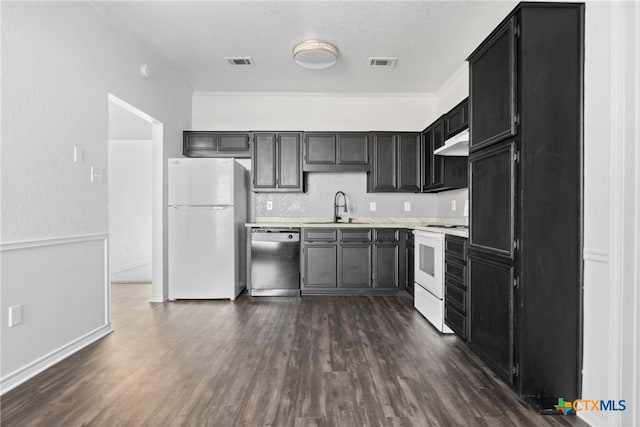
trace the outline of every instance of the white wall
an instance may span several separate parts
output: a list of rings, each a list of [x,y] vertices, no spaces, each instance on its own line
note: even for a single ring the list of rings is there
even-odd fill
[[[200,92],[193,95],[193,107],[192,130],[289,130],[312,131],[367,131],[372,130],[421,131],[436,118],[437,103],[434,95],[424,94],[343,94],[291,93],[211,93]]]
[[[15,386],[55,361],[109,332],[111,327],[108,304],[106,237],[108,230],[107,185],[89,183],[89,166],[105,170],[107,165],[108,92],[144,111],[163,123],[164,158],[181,154],[181,131],[189,127],[191,112],[191,91],[181,83],[143,47],[114,29],[95,8],[85,2],[2,2],[2,77],[1,230],[2,282],[1,301],[2,363],[0,370],[2,392]],[[23,323],[11,328],[7,327],[8,306],[23,304]],[[141,63],[149,64],[154,72],[150,80],[141,79],[138,69]],[[84,154],[84,163],[73,163],[73,146],[79,146]]]
[[[150,263],[152,258],[152,156],[153,152],[152,141],[136,140],[110,140],[108,144],[109,213],[110,244],[109,248],[110,272],[113,273]]]
[[[640,400],[640,327],[639,323],[640,295],[638,287],[639,243],[639,180],[640,160],[637,144],[640,139],[640,119],[638,115],[640,104],[639,76],[640,54],[640,8],[636,2],[609,2],[589,1],[586,6],[585,47],[585,184],[584,207],[585,211],[584,250],[584,343],[583,384],[582,397],[586,399],[625,399],[628,405],[625,412],[580,412],[579,415],[593,425],[640,425],[640,412],[637,405]]]

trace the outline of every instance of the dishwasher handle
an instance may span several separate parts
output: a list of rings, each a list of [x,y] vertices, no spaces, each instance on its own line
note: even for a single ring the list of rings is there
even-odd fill
[[[285,242],[298,243],[300,240],[300,235],[299,231],[285,230],[256,229],[255,229],[251,233],[251,241],[274,242]]]

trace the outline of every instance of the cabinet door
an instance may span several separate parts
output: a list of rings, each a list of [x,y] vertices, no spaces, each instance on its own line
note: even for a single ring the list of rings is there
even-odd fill
[[[335,288],[337,285],[337,244],[314,244],[312,245],[305,245],[303,253],[303,286],[307,288]]]
[[[432,180],[432,161],[433,157],[432,138],[432,128],[428,127],[422,134],[421,139],[421,166],[422,164],[421,172],[421,191],[427,191],[431,184]]]
[[[183,155],[190,157],[199,157],[206,156],[208,152],[215,152],[218,148],[218,134],[211,132],[205,132],[183,131]]]
[[[248,151],[250,147],[249,142],[249,134],[245,133],[220,133],[218,136],[218,151]]]
[[[432,140],[431,149],[429,153],[432,171],[430,188],[432,188],[444,185],[444,175],[445,169],[444,170],[445,156],[439,156],[433,154],[436,149],[444,145],[445,135],[444,130],[444,119],[441,119],[434,124],[432,132]]]
[[[397,187],[397,143],[396,134],[390,133],[374,133],[372,138],[373,152],[373,159],[374,163],[370,177],[369,191],[395,191]]]
[[[470,167],[470,189],[469,193],[470,205],[470,230],[469,247],[478,250],[513,259],[515,258],[515,219],[516,175],[515,142],[511,142],[472,153],[469,159]]]
[[[375,244],[373,249],[374,263],[373,286],[376,288],[398,288],[399,284],[398,274],[399,262],[399,244],[384,244]]]
[[[414,265],[414,245],[413,234],[409,231],[406,232],[405,247],[405,288],[409,293],[413,295],[413,290],[415,278]]]
[[[516,103],[515,53],[514,18],[512,18],[470,57],[469,63],[470,77],[470,124],[471,134],[470,147],[471,151],[515,135],[516,131],[515,107]]]
[[[368,165],[368,134],[337,134],[338,160],[338,164],[345,165]]]
[[[338,273],[339,282],[338,286],[344,288],[367,288],[371,286],[371,248],[369,243],[350,243],[348,244],[341,244],[339,250],[339,275]]]
[[[252,173],[253,177],[253,185],[254,189],[272,189],[276,188],[276,135],[272,133],[258,133],[254,135],[254,149]]]
[[[463,130],[468,127],[468,98],[467,98],[447,113],[445,120],[445,138],[447,139],[455,135]]]
[[[414,133],[400,133],[398,136],[398,162],[399,166],[398,173],[398,187],[400,191],[415,192],[420,192],[420,134]]]
[[[491,367],[505,380],[512,384],[513,349],[514,309],[513,280],[514,274],[512,265],[494,262],[475,255],[471,253],[468,259],[470,285],[469,283],[470,301],[468,310],[469,322],[469,330],[468,339],[470,344]]]
[[[305,163],[313,165],[313,164],[322,165],[335,165],[337,162],[336,134],[305,134]]]
[[[301,148],[302,150],[301,137],[300,133],[288,133],[278,135],[278,148],[277,157],[278,161],[277,180],[278,187],[282,189],[302,190],[302,166],[301,161],[302,157]]]

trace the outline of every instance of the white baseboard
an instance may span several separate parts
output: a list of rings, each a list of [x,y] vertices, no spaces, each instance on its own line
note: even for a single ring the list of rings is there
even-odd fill
[[[152,303],[161,303],[166,301],[166,299],[161,295],[152,295],[149,299],[148,301]]]
[[[107,324],[96,329],[81,337],[66,344],[21,368],[11,373],[0,379],[0,395],[4,394],[52,366],[83,348],[102,338],[112,332],[111,324]]]
[[[145,265],[146,264],[150,264],[153,262],[150,260],[141,260],[143,261],[139,261],[131,263],[116,267],[112,267],[110,271],[110,274],[118,273],[119,272],[130,269]]]

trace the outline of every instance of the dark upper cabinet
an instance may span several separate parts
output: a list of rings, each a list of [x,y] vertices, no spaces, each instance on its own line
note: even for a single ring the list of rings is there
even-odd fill
[[[352,171],[367,171],[369,168],[368,133],[347,132],[343,133],[304,133],[304,160],[303,167],[304,171],[329,172]]]
[[[250,132],[228,132],[206,131],[183,131],[183,154],[187,157],[242,157],[246,158],[251,157]]]
[[[470,343],[480,356],[524,398],[544,409],[552,409],[544,404],[560,396],[568,401],[580,398],[582,343],[582,288],[583,161],[584,3],[520,3],[469,57],[470,85],[470,233],[468,274],[470,299]],[[561,333],[548,333],[558,326],[562,325]]]
[[[397,135],[394,133],[374,133],[372,136],[372,169],[368,175],[368,192],[383,192],[387,191],[392,192],[397,190],[397,174],[398,169],[397,152]]]
[[[445,121],[445,139],[451,138],[465,129],[468,128],[468,98],[464,98],[466,99],[454,107],[446,114]]]
[[[469,69],[470,75],[470,97],[473,101],[470,108],[470,151],[475,150],[512,136],[516,134],[516,104],[515,17],[511,17],[470,57]]]
[[[337,133],[337,147],[338,153],[337,160],[337,164],[342,166],[351,165],[357,165],[365,168],[368,167],[369,159],[368,134],[364,133]]]
[[[453,189],[464,188],[468,186],[468,156],[441,156],[433,153],[436,149],[444,145],[446,116],[443,116],[422,132],[421,144],[422,146],[422,153],[421,188],[422,192],[439,192]]]
[[[376,132],[371,134],[372,167],[368,175],[368,192],[419,192],[420,188],[420,134],[407,132],[396,133]]]
[[[470,210],[473,214],[470,218],[470,247],[482,251],[492,254],[506,257],[512,260],[515,258],[516,192],[516,165],[515,142],[511,141],[473,153],[469,159],[469,166],[471,182],[469,194],[470,204]]]
[[[261,132],[254,134],[252,180],[254,192],[303,192],[302,159],[301,133],[277,133]]]

